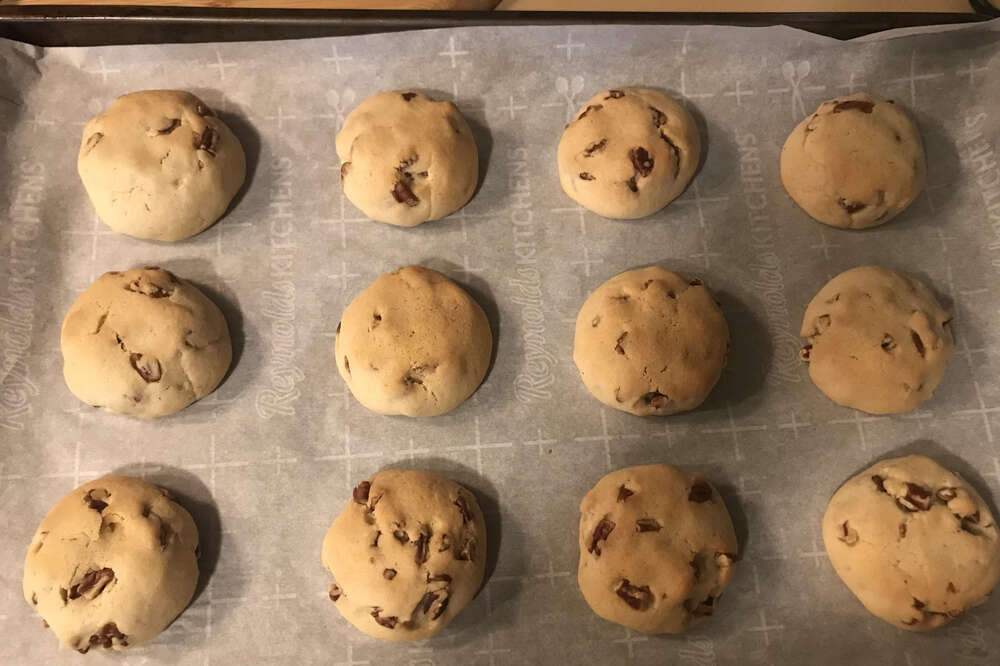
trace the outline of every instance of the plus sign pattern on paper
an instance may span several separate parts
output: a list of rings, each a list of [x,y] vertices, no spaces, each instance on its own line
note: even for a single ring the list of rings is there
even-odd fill
[[[1000,46],[996,24],[958,31],[845,44],[786,29],[579,26],[458,29],[281,42],[38,49],[0,41],[0,384],[0,503],[6,532],[0,543],[0,663],[74,662],[20,596],[21,562],[37,524],[54,501],[85,480],[116,470],[169,486],[197,519],[203,540],[202,584],[192,605],[156,641],[121,655],[129,663],[203,665],[235,662],[364,665],[678,664],[691,666],[774,664],[995,664],[1000,658],[1000,602],[995,598],[930,636],[912,636],[871,617],[838,580],[825,555],[819,529],[826,502],[841,482],[881,457],[919,451],[936,457],[990,497],[1000,494],[1000,296],[994,286],[1000,273]],[[426,468],[453,478],[478,494],[491,538],[487,580],[477,598],[441,635],[423,644],[386,644],[364,637],[339,616],[326,595],[330,578],[318,562],[322,537],[357,482],[388,466]],[[714,616],[680,637],[644,636],[598,619],[586,606],[576,585],[578,502],[610,469],[658,462],[699,469],[721,490],[736,524],[742,561]],[[117,416],[78,403],[62,382],[59,334],[62,317],[75,298],[103,271],[156,264],[193,281],[223,307],[234,335],[234,367],[218,391],[175,416],[148,423]],[[143,88],[187,88],[215,108],[242,141],[248,156],[247,184],[225,218],[188,242],[161,245],[117,235],[96,219],[75,171],[82,125],[120,94]],[[383,417],[366,411],[348,393],[333,364],[333,337],[342,308],[380,274],[408,264],[425,264],[458,280],[484,306],[498,342],[495,363],[480,390],[456,411],[430,421]],[[587,394],[571,359],[575,315],[589,292],[620,271],[653,263],[705,280],[719,300],[733,334],[728,366],[717,388],[698,410],[664,419],[640,418],[605,408]],[[800,320],[807,301],[835,274],[868,263],[908,272],[929,284],[954,315],[956,355],[934,398],[912,414],[873,417],[832,404],[812,385],[798,357]],[[455,101],[474,130],[482,161],[483,184],[467,207],[446,219],[408,230],[371,222],[341,195],[333,138],[351,109],[375,92],[399,87]],[[840,231],[810,221],[785,194],[778,176],[779,149],[794,125],[824,100],[861,89],[896,101],[915,116],[928,156],[928,187],[901,217],[867,232]],[[701,168],[682,197],[647,220],[607,221],[574,204],[559,187],[554,154],[564,125],[583,101],[604,88],[657,87],[681,99],[698,121],[706,148]]]

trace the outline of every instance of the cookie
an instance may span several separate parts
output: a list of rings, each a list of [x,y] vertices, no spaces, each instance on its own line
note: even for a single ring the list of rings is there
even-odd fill
[[[484,311],[464,290],[439,272],[419,266],[409,266],[381,276],[347,306],[337,327],[335,342],[335,359],[339,372],[356,399],[367,408],[377,413],[418,417],[436,416],[449,412],[470,397],[485,377],[492,353],[492,334]]]
[[[805,212],[818,221],[835,227],[861,229],[885,223],[908,207],[924,188],[926,177],[924,149],[917,128],[905,111],[891,101],[880,100],[865,93],[856,93],[824,102],[815,113],[801,122],[788,137],[781,151],[780,166],[781,179],[789,195]]]
[[[344,618],[367,635],[390,641],[419,641],[437,634],[459,614],[480,588],[484,576],[486,552],[486,532],[483,514],[474,495],[453,481],[425,471],[386,470],[355,486],[352,498],[327,531],[322,547],[321,564],[335,576],[328,595]]]
[[[603,477],[583,498],[580,509],[578,584],[585,599],[596,614],[612,622],[646,633],[679,633],[712,613],[732,576],[737,556],[737,540],[726,505],[710,483],[698,474],[662,464],[620,469]]]
[[[828,282],[810,302],[805,312],[800,333],[808,341],[801,351],[801,357],[808,362],[810,378],[824,394],[836,403],[874,414],[902,413],[914,409],[929,399],[944,375],[954,347],[949,324],[951,317],[939,304],[928,288],[918,281],[880,267],[867,266],[845,271]]]
[[[341,163],[341,179],[344,195],[370,219],[399,226],[411,227],[449,215],[465,205],[472,197],[478,181],[478,151],[469,125],[452,102],[437,102],[413,91],[392,91],[377,94],[364,101],[349,114],[336,138],[336,151]]]
[[[175,413],[212,392],[224,377],[232,360],[231,340],[225,318],[219,308],[196,287],[163,269],[151,268],[106,272],[76,299],[63,320],[61,339],[64,377],[69,390],[83,402],[110,412],[145,418],[154,418]]]
[[[23,596],[63,644],[84,654],[94,647],[119,650],[145,643],[163,631],[191,601],[198,579],[198,530],[189,513],[164,490],[136,478],[124,476],[105,476],[80,486],[58,501],[43,519],[33,537],[24,563]]]
[[[630,219],[645,217],[657,212],[682,193],[692,178],[699,164],[701,149],[700,137],[694,119],[675,99],[655,90],[640,88],[624,88],[600,92],[589,100],[566,127],[558,146],[557,159],[560,182],[567,195],[582,206],[605,218]]]
[[[725,365],[729,342],[729,332],[724,316],[704,283],[698,279],[690,279],[657,266],[625,271],[610,279],[591,293],[581,308],[576,323],[573,358],[588,391],[605,405],[637,415],[666,415],[693,409],[703,402],[717,382]]]
[[[115,231],[134,237],[162,241],[178,241],[197,234],[210,226],[224,214],[245,179],[245,156],[241,144],[222,120],[196,96],[183,91],[149,90],[122,95],[104,112],[90,120],[84,128],[78,159],[79,175],[100,219]]]
[[[841,579],[870,613],[897,627],[920,632],[938,627],[985,601],[1000,578],[1000,536],[990,510],[978,493],[961,477],[922,455],[883,460],[845,482],[831,498],[822,521],[823,538],[831,563]]]

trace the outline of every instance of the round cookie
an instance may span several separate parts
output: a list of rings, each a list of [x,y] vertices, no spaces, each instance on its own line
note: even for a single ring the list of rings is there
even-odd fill
[[[729,332],[724,316],[706,286],[699,279],[690,279],[657,266],[623,272],[605,282],[590,295],[582,306],[576,322],[573,358],[588,391],[605,405],[637,415],[667,415],[696,408],[703,402],[717,382],[725,365],[729,342]]]
[[[700,137],[694,119],[676,100],[655,90],[639,88],[625,88],[598,93],[586,103],[566,127],[558,146],[557,161],[561,185],[568,196],[586,208],[606,218],[627,219],[641,218],[657,212],[673,200],[686,188],[699,164],[701,149]]]
[[[127,94],[118,98],[107,110],[89,121],[84,128],[78,159],[79,174],[99,217],[115,231],[139,238],[163,241],[179,241],[201,232],[223,215],[245,179],[245,157],[241,144],[222,120],[196,96],[182,91],[150,90]]]
[[[483,514],[474,495],[453,481],[425,471],[386,470],[361,483],[353,490],[353,498],[334,521],[323,540],[321,559],[324,567],[333,574],[335,581],[329,588],[329,596],[345,619],[367,635],[390,641],[419,641],[435,635],[455,618],[479,590],[484,576],[486,552],[486,530]]]
[[[985,602],[1000,577],[1000,537],[991,512],[980,496],[964,479],[923,455],[883,460],[847,481],[831,498],[822,522],[823,539],[829,558],[838,575],[869,612],[898,628],[921,632],[946,624],[966,610]]]
[[[487,318],[481,307],[460,287],[439,272],[419,266],[409,266],[380,276],[373,284],[356,296],[343,313],[335,338],[335,360],[339,371],[355,398],[368,409],[383,414],[425,417],[447,413],[466,400],[484,379],[492,354],[492,336]]]
[[[198,530],[189,513],[164,490],[136,478],[124,476],[106,476],[80,486],[57,502],[43,519],[32,540],[24,563],[23,596],[64,645],[84,653],[92,648],[123,649],[149,641],[166,628],[191,601],[198,579]]]
[[[604,476],[582,499],[579,535],[580,553],[578,580],[582,594],[595,613],[612,622],[646,633],[679,633],[712,612],[732,576],[737,552],[737,540],[726,505],[711,485],[698,474],[665,465],[650,465],[622,469]]]
[[[921,283],[885,268],[868,266],[848,270],[830,280],[810,302],[804,314],[800,335],[809,341],[801,350],[802,359],[809,363],[809,374],[816,386],[834,402],[873,414],[901,413],[914,409],[929,398],[943,377],[953,350],[953,340],[949,325],[951,317],[939,304],[928,288]]]
[[[875,226],[889,221],[913,202],[925,185],[926,167],[923,146],[915,124],[905,112],[892,102],[875,98],[865,93],[857,93],[824,102],[813,115],[802,121],[788,137],[781,152],[780,165],[781,178],[787,192],[798,205],[815,220],[836,227],[858,229]]]
[[[227,373],[232,357],[231,340],[225,318],[217,306],[193,285],[159,267],[103,273],[71,306],[63,322],[61,337],[64,378],[69,389],[82,401],[110,412],[146,418],[160,417],[177,412],[213,391]]]
[[[478,151],[469,125],[453,103],[434,101],[419,93],[408,91],[393,91],[376,94],[364,101],[349,114],[336,138],[336,152],[341,161],[341,179],[344,195],[370,219],[399,226],[411,227],[447,216],[465,205],[471,198],[478,182]]]

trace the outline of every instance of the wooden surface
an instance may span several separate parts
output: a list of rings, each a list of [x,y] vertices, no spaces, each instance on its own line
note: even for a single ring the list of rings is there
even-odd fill
[[[650,11],[810,11],[903,11],[958,12],[971,11],[968,0],[0,0],[0,5],[138,5],[293,8],[364,9],[488,9],[499,3],[498,10]]]
[[[169,6],[232,7],[261,8],[352,9],[441,9],[486,10],[493,8],[499,0],[0,0],[0,6],[17,5],[128,5]]]
[[[841,11],[872,12],[895,11],[922,12],[962,12],[971,11],[968,0],[502,0],[498,8],[502,10],[561,10],[569,8],[579,11],[662,11],[666,10],[714,12],[731,11],[762,12],[818,12]]]

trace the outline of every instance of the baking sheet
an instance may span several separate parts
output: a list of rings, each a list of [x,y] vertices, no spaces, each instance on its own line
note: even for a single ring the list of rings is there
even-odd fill
[[[474,28],[273,43],[46,49],[0,41],[0,212],[0,346],[0,507],[6,517],[0,548],[0,662],[74,662],[19,596],[23,553],[36,526],[53,502],[80,483],[113,470],[143,475],[177,491],[200,524],[206,574],[193,605],[153,643],[130,651],[120,663],[485,664],[993,664],[1000,649],[1000,604],[996,599],[930,636],[901,632],[869,616],[838,580],[823,553],[818,524],[827,499],[844,479],[880,457],[914,451],[935,455],[989,496],[1000,491],[997,273],[1000,268],[1000,46],[997,23],[947,32],[846,44],[788,29],[648,27]],[[490,524],[490,578],[479,595],[442,635],[419,645],[385,644],[366,638],[343,621],[325,596],[329,578],[318,562],[322,535],[358,480],[388,466],[428,468],[449,475],[477,492]],[[657,461],[703,470],[723,493],[740,536],[742,563],[715,617],[681,637],[645,637],[591,614],[575,586],[577,501],[608,470]],[[178,415],[150,423],[115,416],[81,405],[67,390],[60,375],[59,325],[72,300],[102,271],[159,263],[202,286],[225,310],[235,337],[236,365],[220,390]],[[82,125],[120,93],[151,87],[190,89],[222,113],[247,148],[250,175],[229,216],[194,239],[169,246],[117,236],[96,220],[74,169]],[[452,414],[425,421],[377,416],[354,403],[332,364],[332,337],[341,310],[379,274],[413,262],[439,268],[468,287],[489,314],[498,343],[495,365],[477,395]],[[702,278],[716,291],[734,336],[729,365],[719,385],[700,410],[666,419],[642,419],[604,408],[586,393],[571,361],[574,316],[588,292],[621,270],[653,262]],[[797,359],[799,319],[806,303],[830,276],[869,262],[909,272],[927,281],[955,313],[956,355],[934,398],[915,413],[876,418],[836,406],[815,390]],[[341,197],[332,137],[347,111],[371,93],[408,87],[457,102],[475,130],[486,176],[469,206],[444,221],[406,230],[370,222]],[[916,116],[928,153],[928,188],[902,217],[872,231],[842,232],[809,221],[784,194],[778,176],[779,147],[795,123],[825,99],[861,88],[895,99]],[[560,191],[554,161],[561,127],[580,104],[601,89],[630,85],[658,86],[686,99],[707,136],[704,165],[683,197],[646,221],[608,221],[581,210]],[[89,661],[116,659],[96,651]]]

